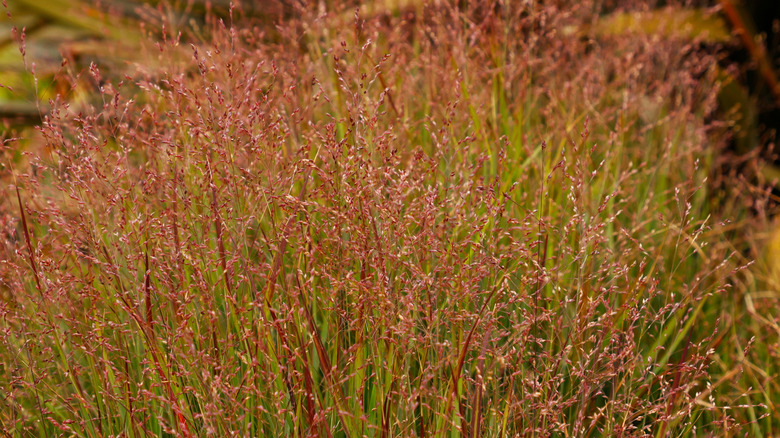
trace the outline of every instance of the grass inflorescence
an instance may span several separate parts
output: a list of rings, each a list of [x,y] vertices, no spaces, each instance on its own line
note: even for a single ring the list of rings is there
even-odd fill
[[[40,130],[45,147],[20,162],[11,202],[5,202],[3,286],[7,291],[0,305],[0,422],[14,436],[564,436],[673,436],[726,433],[751,421],[767,429],[765,400],[735,395],[730,383],[742,368],[715,359],[731,326],[720,318],[742,259],[729,239],[734,228],[721,208],[723,196],[710,181],[726,139],[716,119],[716,57],[693,43],[649,36],[588,38],[569,30],[595,19],[595,6],[577,3],[560,9],[532,2],[481,2],[460,7],[441,2],[384,9],[330,5],[294,7],[275,27],[261,26],[237,9],[224,21],[211,18],[195,32],[180,34],[161,24],[154,42],[137,53],[144,61],[119,76],[102,73],[98,64],[85,71],[98,98],[89,103],[54,102]]]

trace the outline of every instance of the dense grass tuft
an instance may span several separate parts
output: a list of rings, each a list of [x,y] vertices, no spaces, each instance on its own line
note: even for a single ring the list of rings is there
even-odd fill
[[[746,214],[710,183],[726,138],[716,119],[716,57],[684,41],[649,36],[586,38],[574,31],[595,18],[594,6],[580,3],[560,9],[527,2],[483,2],[463,7],[410,5],[402,8],[298,7],[274,28],[256,27],[236,9],[230,21],[211,20],[197,32],[177,36],[160,26],[160,37],[138,54],[144,61],[120,78],[90,68],[96,99],[92,104],[55,102],[40,131],[46,147],[19,164],[13,202],[5,202],[3,286],[8,292],[0,303],[0,426],[16,436],[556,436],[674,436],[727,433],[733,428],[771,429],[763,399],[733,393],[741,365],[722,362],[719,355],[735,344],[723,340],[734,322],[721,319],[742,263],[728,218]]]

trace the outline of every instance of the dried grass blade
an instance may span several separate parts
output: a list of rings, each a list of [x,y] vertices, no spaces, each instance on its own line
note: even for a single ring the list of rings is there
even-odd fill
[[[146,323],[151,334],[154,330],[153,325],[153,315],[152,311],[150,279],[151,275],[149,263],[149,257],[148,240],[146,246],[146,250],[144,256],[145,265],[144,286],[144,296],[146,311]]]
[[[27,220],[18,185],[16,187],[16,191],[25,239],[28,252],[29,259],[39,293],[43,296],[44,292],[41,282],[34,251],[32,245]]]
[[[322,342],[319,331],[304,297],[304,293],[300,293],[299,296],[303,310],[311,331],[318,357],[322,365],[323,372],[326,378],[329,382],[334,394],[334,399],[336,402],[338,414],[343,426],[343,430],[346,437],[350,438],[349,428],[349,424],[344,416],[344,407],[343,403],[344,398],[338,383],[337,379],[333,376],[331,364],[326,350]]]

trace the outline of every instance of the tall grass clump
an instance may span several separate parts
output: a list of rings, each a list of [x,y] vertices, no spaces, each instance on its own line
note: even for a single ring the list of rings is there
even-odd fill
[[[40,130],[45,147],[16,162],[16,181],[5,189],[3,299],[0,305],[0,426],[13,436],[344,436],[677,436],[724,432],[738,426],[716,397],[719,382],[709,372],[720,328],[708,305],[725,293],[734,269],[708,179],[723,142],[714,132],[715,58],[690,43],[644,36],[591,39],[575,31],[596,18],[594,5],[576,2],[565,7],[487,0],[471,4],[414,3],[395,9],[322,3],[290,7],[275,27],[261,25],[237,8],[224,21],[212,18],[192,32],[172,33],[164,20],[145,29],[156,36],[122,75],[108,74],[95,64],[72,81],[91,80],[96,98],[88,104],[56,101]]]

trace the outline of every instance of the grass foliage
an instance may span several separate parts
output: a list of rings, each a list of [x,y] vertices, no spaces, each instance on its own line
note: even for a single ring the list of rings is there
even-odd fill
[[[180,34],[150,22],[146,30],[156,35],[122,75],[103,74],[97,64],[71,80],[93,82],[96,99],[90,105],[56,101],[39,131],[46,147],[17,162],[16,183],[6,189],[0,318],[0,422],[10,436],[249,436],[675,436],[773,430],[766,399],[735,383],[743,372],[733,347],[744,338],[732,319],[724,318],[741,262],[731,238],[746,210],[712,184],[726,137],[713,115],[717,105],[716,56],[694,43],[646,35],[587,38],[568,30],[593,21],[597,9],[586,1],[563,6],[484,1],[458,5],[446,2],[357,9],[349,5],[295,6],[276,27],[262,26],[236,8],[226,20],[210,19],[195,32]]]

